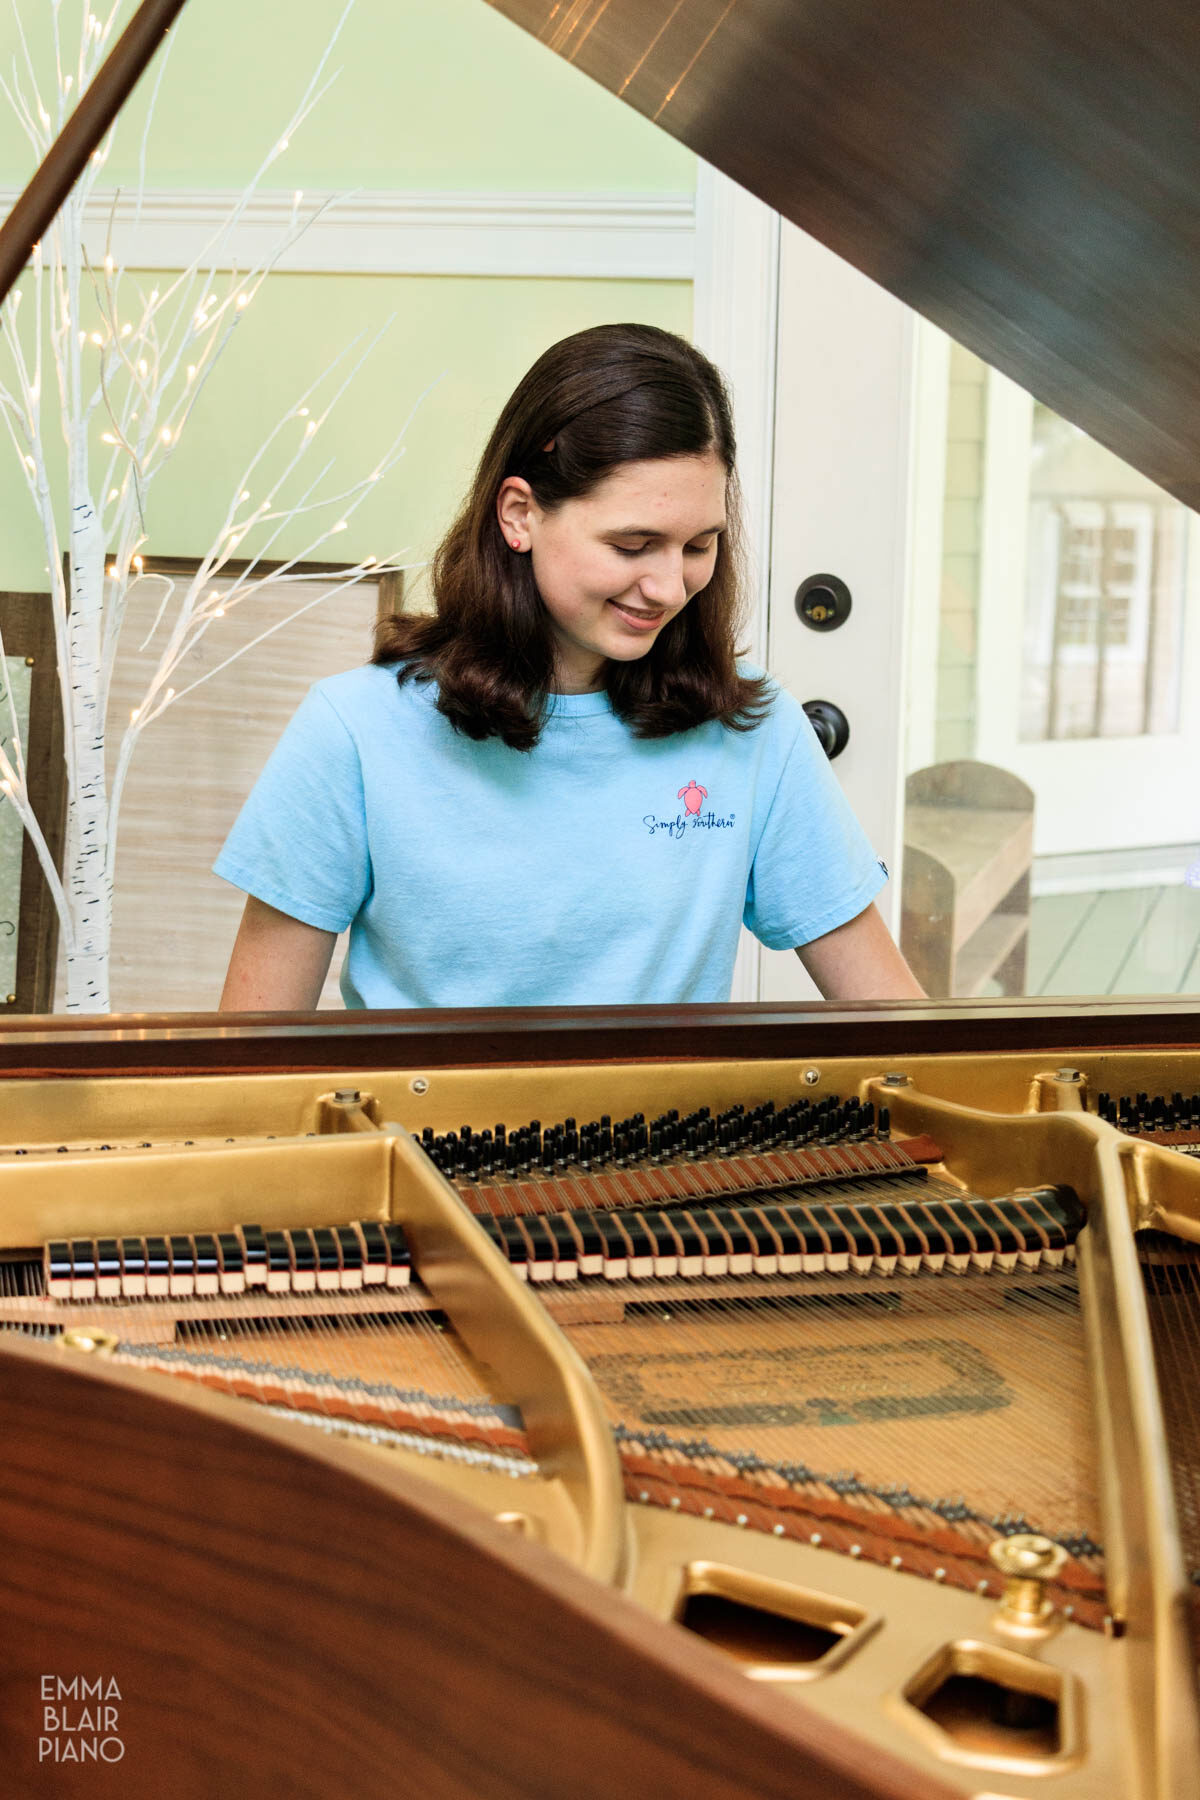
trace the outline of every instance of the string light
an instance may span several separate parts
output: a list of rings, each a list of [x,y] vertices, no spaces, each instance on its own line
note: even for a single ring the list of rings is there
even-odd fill
[[[118,439],[111,433],[106,432],[101,434],[101,441],[106,444],[111,445],[117,445]]]
[[[197,371],[196,365],[192,364],[187,366],[186,373],[186,381],[189,385],[195,378]]]
[[[310,419],[306,425],[305,430],[305,436],[309,436],[314,435],[318,428],[317,422]]]
[[[93,331],[90,335],[92,343],[99,346],[103,345],[105,341],[101,333],[97,331]]]
[[[104,264],[105,272],[109,275],[114,274],[115,265],[113,256],[109,253],[105,255]]]
[[[135,555],[132,559],[132,564],[139,574],[143,573],[144,566],[144,562],[141,555]]]
[[[169,427],[163,427],[161,431],[160,436],[163,442],[169,444],[172,439],[172,434]]]
[[[240,292],[236,299],[236,307],[240,310],[244,309],[249,303],[251,296],[245,292]]]
[[[132,708],[130,716],[131,723],[136,723],[142,708],[140,706]]]
[[[122,325],[120,334],[123,339],[128,337],[132,331],[132,324],[127,321]]]
[[[344,518],[331,527],[331,535],[347,529],[347,521]]]
[[[148,372],[148,364],[145,358],[140,358],[137,365],[139,374],[144,378]]]
[[[294,194],[294,205],[297,209],[301,204],[303,200],[303,190],[297,189]]]

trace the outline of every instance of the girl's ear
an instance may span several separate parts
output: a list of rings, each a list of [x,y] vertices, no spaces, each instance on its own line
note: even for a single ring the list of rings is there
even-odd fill
[[[536,507],[529,484],[521,477],[511,476],[504,479],[497,493],[496,510],[500,528],[510,548],[524,552],[530,548],[530,531],[531,513]]]

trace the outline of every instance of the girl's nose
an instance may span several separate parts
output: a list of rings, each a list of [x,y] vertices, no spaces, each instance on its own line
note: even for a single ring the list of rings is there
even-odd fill
[[[680,606],[687,600],[687,594],[684,582],[682,561],[644,574],[639,583],[640,592],[648,603],[659,606]]]

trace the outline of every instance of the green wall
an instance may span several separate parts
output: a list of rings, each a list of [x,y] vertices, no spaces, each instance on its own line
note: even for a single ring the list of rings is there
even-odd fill
[[[687,151],[486,5],[484,0],[356,0],[328,66],[339,78],[276,167],[270,184],[279,187],[628,192],[686,192],[694,185],[694,160]],[[342,10],[342,0],[189,0],[178,22],[151,138],[148,181],[155,186],[240,187],[272,144],[303,91]],[[119,184],[136,179],[140,116],[155,72],[152,67],[131,103],[105,177]],[[0,98],[0,182],[15,184],[27,175],[32,155]],[[48,49],[51,0],[15,0],[35,56]],[[10,0],[0,7],[0,70],[6,77],[20,48]],[[62,0],[63,35],[77,37],[80,0]],[[126,0],[120,22],[134,10]]]
[[[321,556],[350,561],[407,547],[412,557],[427,558],[450,517],[501,405],[521,374],[550,341],[591,324],[632,317],[685,333],[690,330],[691,285],[665,282],[277,275],[269,278],[239,324],[172,458],[152,485],[148,510],[149,550],[159,555],[199,555],[207,549],[223,517],[228,497],[259,442],[308,385],[360,331],[370,335],[391,318],[387,334],[314,442],[302,468],[306,478],[332,457],[331,481],[343,486],[370,471],[424,388],[440,376],[407,431],[406,453]],[[16,473],[12,450],[0,445],[0,588],[38,590],[44,583],[45,559],[31,503]],[[286,554],[303,548],[310,526],[298,521],[271,554]],[[265,478],[251,483],[251,509],[272,490]],[[298,419],[281,441],[290,445],[304,428]],[[97,487],[104,466],[95,462]]]
[[[635,317],[686,333],[691,325],[691,286],[687,282],[273,275],[243,318],[188,427],[181,446],[152,489],[148,518],[152,553],[194,555],[206,550],[241,468],[268,429],[352,338],[395,315],[387,336],[320,436],[321,451],[343,484],[368,471],[421,390],[441,375],[412,424],[406,456],[323,554],[340,559],[399,549],[425,559],[448,520],[499,407],[519,375],[547,344],[575,329],[606,320]],[[339,79],[266,177],[264,188],[680,194],[694,187],[693,157],[479,0],[357,0],[331,60]],[[149,187],[239,188],[277,137],[336,23],[341,0],[282,7],[273,0],[190,0],[179,22],[150,140],[146,179]],[[0,438],[0,588],[42,587],[46,561],[33,512],[7,441]],[[121,123],[102,179],[106,187],[134,182],[148,77]],[[22,139],[0,98],[0,182],[15,186],[29,174]],[[16,0],[35,58],[47,52],[50,0]],[[19,48],[11,9],[0,6],[0,71],[9,71]],[[77,30],[78,0],[63,0],[63,41]],[[297,527],[276,548],[287,553],[307,541]]]

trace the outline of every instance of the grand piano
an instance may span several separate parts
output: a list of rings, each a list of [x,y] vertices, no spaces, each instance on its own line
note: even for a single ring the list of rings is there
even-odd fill
[[[0,1701],[12,1793],[491,1797],[750,1796],[1192,1796],[1200,1787],[1196,1596],[1200,1575],[1200,1056],[1190,1009],[1150,1003],[381,1015],[261,1019],[12,1020],[0,1036],[0,1523],[7,1630]],[[924,0],[904,9],[760,0],[514,0],[500,9],[1190,504],[1197,496],[1196,197],[1200,24],[1181,9],[995,4],[984,13]],[[147,0],[0,235],[0,287],[9,285],[182,2]]]

